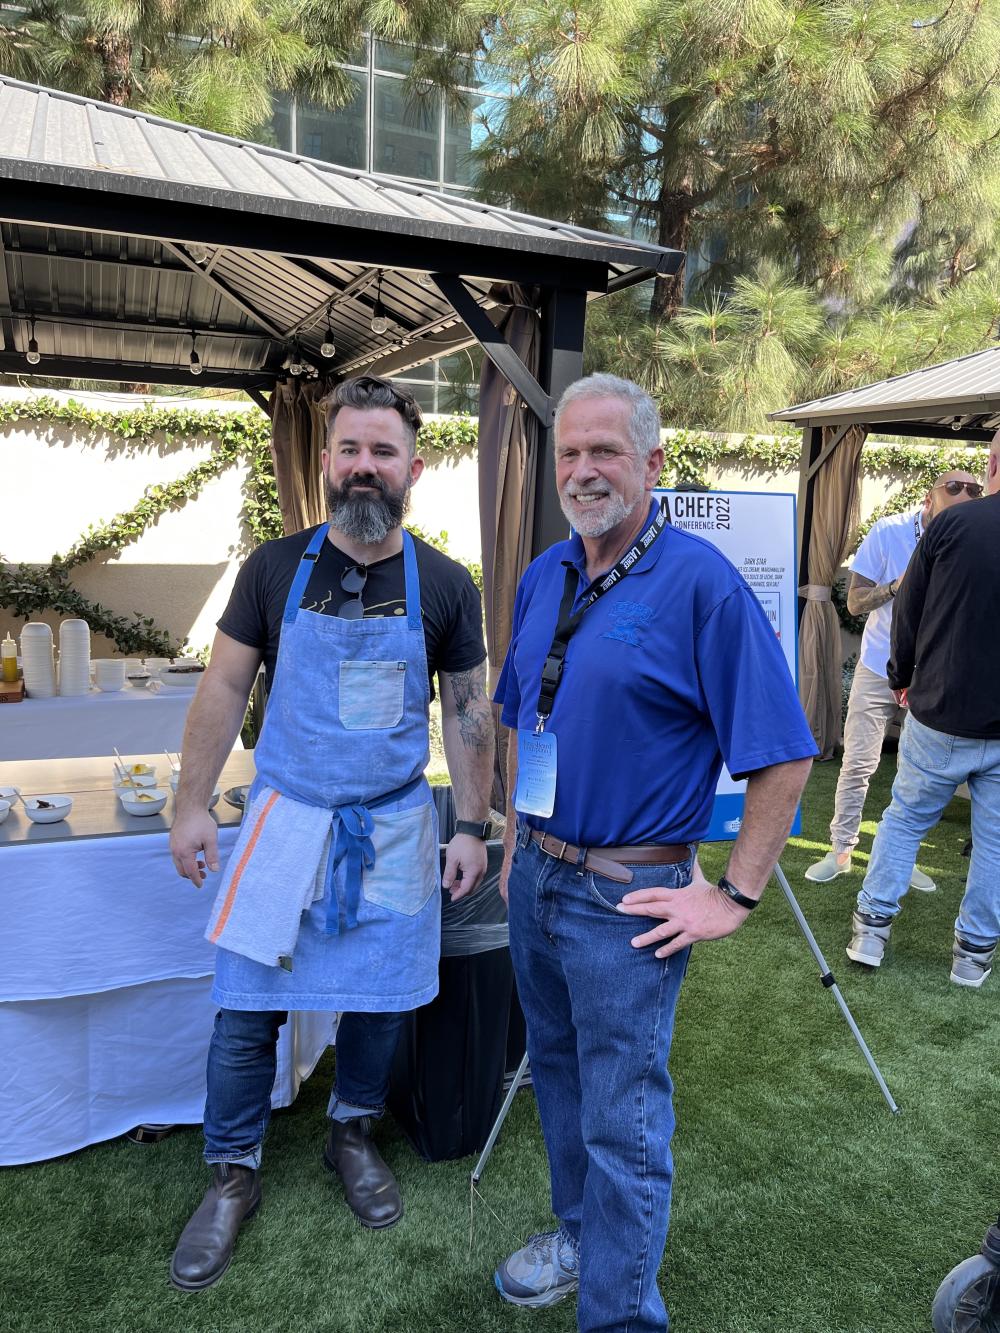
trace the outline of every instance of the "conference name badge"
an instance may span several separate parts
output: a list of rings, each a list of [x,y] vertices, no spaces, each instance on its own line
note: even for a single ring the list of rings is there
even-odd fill
[[[514,803],[515,809],[522,814],[548,818],[553,814],[556,787],[557,765],[557,744],[555,735],[544,731],[529,731],[521,729],[518,733],[518,769]]]

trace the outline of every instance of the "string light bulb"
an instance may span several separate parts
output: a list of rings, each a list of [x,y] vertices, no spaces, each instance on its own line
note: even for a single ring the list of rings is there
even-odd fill
[[[33,317],[30,321],[30,335],[27,349],[26,358],[27,362],[32,365],[38,365],[41,359],[37,341],[35,335],[35,321]]]
[[[374,305],[371,323],[371,331],[376,334],[383,334],[387,331],[389,322],[386,316],[381,296],[383,273],[380,269],[378,277],[377,293]]]
[[[320,347],[320,354],[325,358],[329,359],[335,356],[336,348],[331,323],[331,312],[330,307],[327,308],[326,331],[325,337]]]
[[[196,335],[194,331],[191,332],[191,350],[189,356],[189,370],[191,375],[196,376],[200,375],[203,369],[201,363],[200,358],[196,349]]]
[[[302,374],[305,368],[302,361],[300,348],[298,342],[293,342],[288,369],[291,375],[298,376]]]

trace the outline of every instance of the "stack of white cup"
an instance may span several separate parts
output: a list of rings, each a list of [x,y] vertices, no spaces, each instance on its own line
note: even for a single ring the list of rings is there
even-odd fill
[[[64,696],[81,696],[90,692],[90,629],[86,621],[81,619],[68,619],[61,622],[59,629],[59,695]]]
[[[116,692],[124,689],[126,682],[126,663],[124,659],[96,659],[94,663],[94,673],[95,683],[98,689],[104,692]]]
[[[43,622],[29,622],[22,629],[20,639],[23,677],[26,692],[31,698],[52,698],[56,691],[53,657],[53,638],[51,628]]]

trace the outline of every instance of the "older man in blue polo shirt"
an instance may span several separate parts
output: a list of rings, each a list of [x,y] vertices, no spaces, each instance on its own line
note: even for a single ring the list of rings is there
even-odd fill
[[[720,552],[699,537],[673,528],[650,495],[664,463],[656,407],[638,386],[610,375],[593,375],[566,390],[556,414],[556,477],[564,513],[577,535],[549,549],[529,566],[518,590],[511,643],[495,697],[511,735],[508,777],[516,813],[508,819],[504,879],[509,896],[511,948],[528,1029],[528,1048],[550,1167],[555,1230],[535,1236],[502,1263],[494,1280],[503,1299],[520,1306],[547,1307],[578,1288],[578,1326],[586,1332],[662,1333],[668,1322],[656,1277],[666,1238],[671,1188],[672,1086],[667,1067],[676,1003],[691,944],[732,934],[755,906],[784,844],[816,749],[775,636],[748,585]],[[720,884],[705,881],[694,855],[707,830],[722,761],[735,777],[748,776],[744,821]]]

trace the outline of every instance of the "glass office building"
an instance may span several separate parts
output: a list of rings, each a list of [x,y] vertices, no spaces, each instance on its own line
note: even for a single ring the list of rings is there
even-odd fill
[[[355,91],[354,100],[335,112],[283,94],[276,95],[268,138],[278,147],[351,168],[390,175],[458,195],[470,194],[476,178],[472,151],[484,138],[489,122],[509,94],[509,86],[497,82],[497,75],[471,59],[459,73],[461,89],[459,98],[448,98],[436,87],[415,90],[404,83],[413,61],[411,48],[370,39],[343,68]],[[477,394],[471,389],[478,377],[470,358],[464,351],[401,376],[426,411],[475,410]]]

